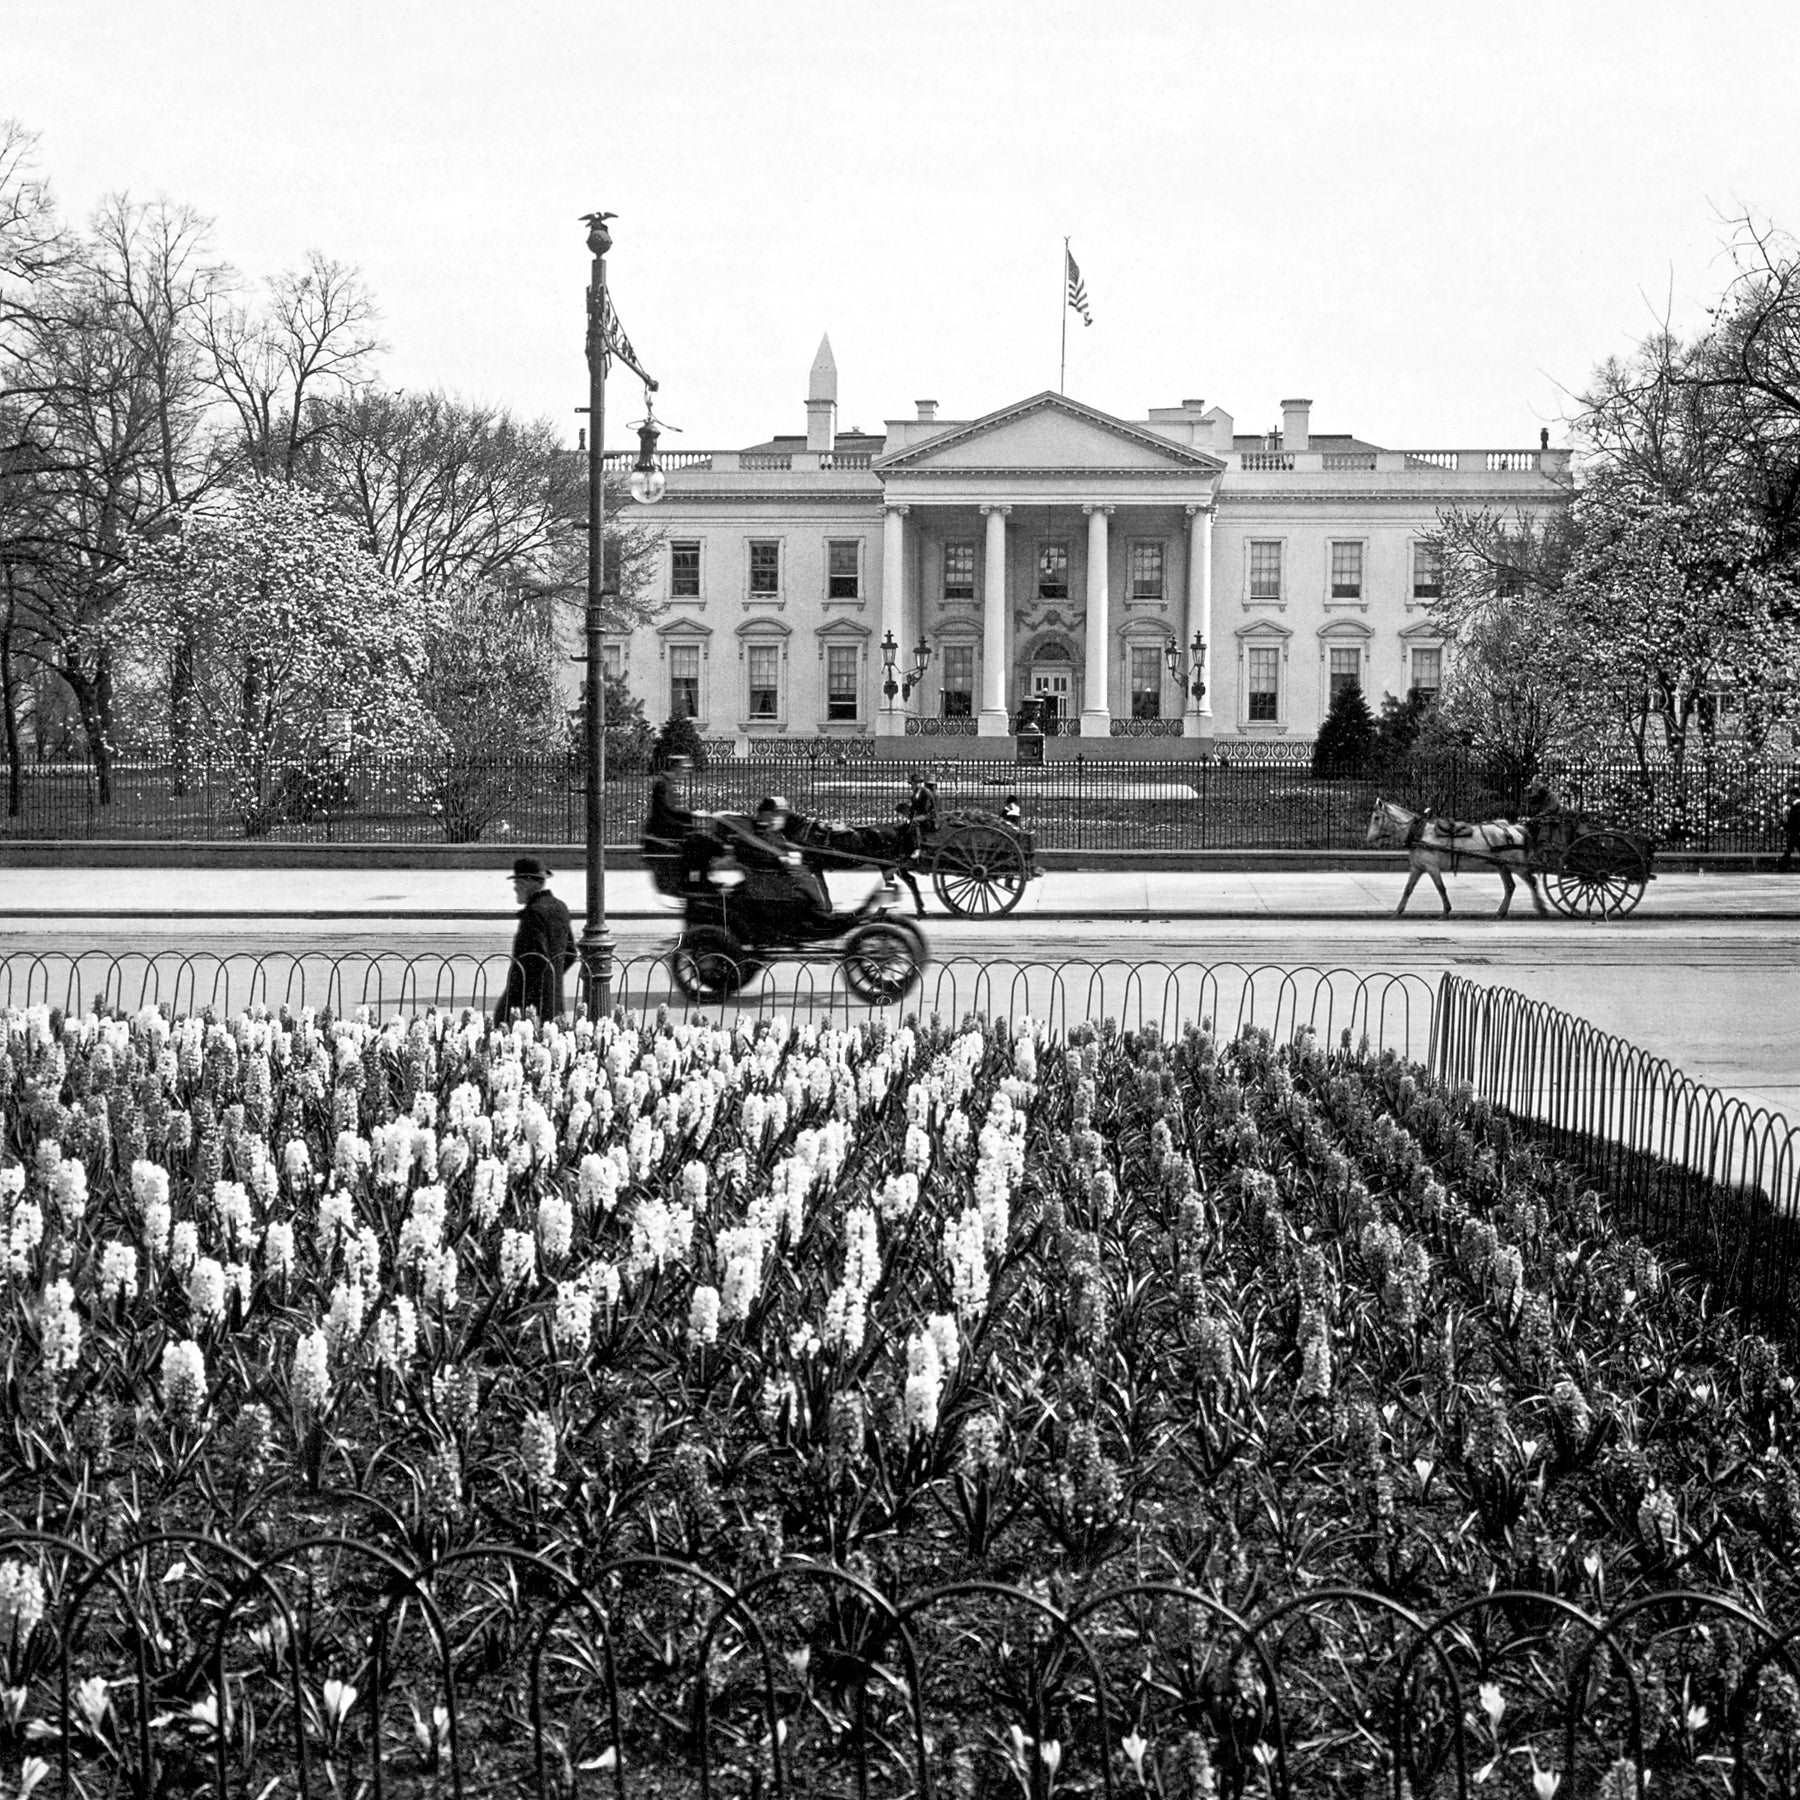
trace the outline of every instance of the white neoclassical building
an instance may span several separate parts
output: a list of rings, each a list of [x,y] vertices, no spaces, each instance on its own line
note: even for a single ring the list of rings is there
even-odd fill
[[[1435,536],[1440,509],[1453,505],[1529,513],[1567,502],[1569,452],[1547,448],[1390,450],[1352,436],[1314,433],[1307,399],[1281,402],[1281,430],[1246,437],[1222,408],[1191,399],[1131,422],[1049,391],[968,420],[943,420],[930,399],[877,433],[838,429],[836,364],[825,340],[811,369],[805,431],[734,451],[679,451],[664,459],[668,493],[649,518],[661,532],[655,622],[606,646],[653,719],[688,712],[707,736],[966,736],[968,753],[1009,753],[1022,701],[1035,697],[1058,726],[1062,750],[1176,753],[1251,739],[1312,738],[1339,685],[1358,682],[1371,702],[1442,682],[1444,651],[1429,614],[1441,578]]]

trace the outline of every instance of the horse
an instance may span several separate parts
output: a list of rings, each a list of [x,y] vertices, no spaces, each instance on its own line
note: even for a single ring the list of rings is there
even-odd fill
[[[1528,826],[1505,820],[1471,823],[1414,811],[1378,796],[1371,814],[1366,840],[1371,845],[1399,844],[1408,851],[1410,872],[1394,916],[1401,916],[1422,874],[1429,875],[1438,892],[1445,917],[1453,910],[1440,872],[1445,857],[1472,856],[1496,869],[1503,884],[1503,895],[1497,916],[1506,917],[1514,895],[1516,875],[1524,880],[1539,916],[1548,912],[1531,863],[1532,842]]]

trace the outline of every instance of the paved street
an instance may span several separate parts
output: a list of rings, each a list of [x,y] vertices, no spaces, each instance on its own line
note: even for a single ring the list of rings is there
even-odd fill
[[[1800,876],[1661,876],[1633,917],[1603,924],[1534,918],[1522,896],[1511,918],[1497,920],[1498,884],[1469,875],[1451,881],[1454,915],[1446,921],[1418,893],[1405,919],[1390,916],[1402,880],[1398,871],[1335,873],[1054,872],[1031,887],[1016,914],[989,921],[952,919],[928,896],[936,994],[948,1010],[976,992],[1013,1011],[1124,1011],[1131,1003],[1130,964],[1148,963],[1408,973],[1429,988],[1446,968],[1544,1000],[1667,1059],[1692,1077],[1800,1119]],[[270,950],[319,972],[337,956],[445,958],[465,986],[478,959],[504,953],[512,910],[504,871],[161,870],[0,868],[0,947],[49,959],[59,972],[79,953],[247,958]],[[648,962],[672,941],[677,921],[640,871],[617,871],[609,881],[610,922],[635,982],[661,979]],[[1177,987],[1179,1000],[1229,1018],[1242,996],[1229,982],[1199,994],[1192,976]],[[830,968],[815,964],[779,968],[769,981],[807,993],[829,984]],[[554,884],[579,914],[582,876],[569,869]],[[1057,984],[1035,964],[1080,963]]]

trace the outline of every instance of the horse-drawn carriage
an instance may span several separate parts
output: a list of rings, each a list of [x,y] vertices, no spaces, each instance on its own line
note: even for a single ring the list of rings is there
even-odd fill
[[[919,896],[916,877],[927,876],[945,909],[960,916],[998,917],[1017,907],[1028,883],[1041,875],[1032,835],[1025,831],[1016,813],[964,807],[940,814],[934,805],[897,823],[868,826],[841,825],[817,820],[798,821],[789,833],[805,850],[889,870]]]
[[[1504,885],[1500,916],[1509,910],[1516,877],[1526,883],[1538,912],[1544,912],[1543,895],[1565,917],[1620,918],[1634,910],[1653,876],[1654,839],[1557,805],[1519,820],[1497,819],[1473,824],[1377,798],[1366,841],[1399,846],[1408,852],[1409,876],[1396,911],[1401,913],[1422,874],[1433,880],[1446,915],[1452,909],[1440,874],[1446,862],[1454,872],[1465,859],[1495,869]]]

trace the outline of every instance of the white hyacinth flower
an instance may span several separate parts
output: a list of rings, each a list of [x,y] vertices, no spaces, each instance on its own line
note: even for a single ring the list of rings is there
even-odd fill
[[[167,1344],[163,1352],[161,1373],[165,1404],[176,1418],[190,1420],[197,1418],[204,1405],[207,1385],[204,1354],[198,1343],[190,1339]]]

